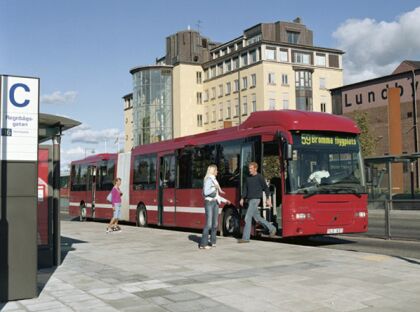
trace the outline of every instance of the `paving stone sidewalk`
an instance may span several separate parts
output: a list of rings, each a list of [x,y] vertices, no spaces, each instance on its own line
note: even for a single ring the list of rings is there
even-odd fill
[[[392,257],[372,254],[293,245],[276,242],[253,241],[248,244],[237,244],[234,238],[219,238],[216,248],[209,250],[199,250],[196,245],[200,234],[150,228],[138,228],[124,225],[122,232],[106,234],[104,223],[62,221],[63,249],[68,251],[61,266],[53,270],[40,270],[39,279],[40,294],[38,298],[0,304],[0,311],[140,311],[144,312],[153,311],[221,311],[299,311],[315,312],[326,311],[418,311],[420,306],[420,264],[417,260]]]

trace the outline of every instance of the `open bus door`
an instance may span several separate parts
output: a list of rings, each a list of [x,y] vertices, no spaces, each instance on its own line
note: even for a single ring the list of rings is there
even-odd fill
[[[90,208],[90,217],[94,218],[95,208],[96,182],[96,178],[97,166],[95,165],[89,165],[88,168],[87,190],[86,199],[86,203],[88,208]]]
[[[175,188],[176,174],[176,159],[174,154],[170,154],[168,155],[164,155],[159,158],[159,179],[158,186],[159,184],[158,197],[158,225],[169,226],[175,225],[176,201],[176,192]]]

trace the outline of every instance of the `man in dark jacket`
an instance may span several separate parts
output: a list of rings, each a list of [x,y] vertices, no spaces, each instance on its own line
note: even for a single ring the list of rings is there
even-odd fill
[[[250,239],[251,228],[252,224],[252,218],[269,229],[270,235],[273,236],[276,234],[276,228],[262,217],[259,213],[258,209],[258,205],[260,201],[263,190],[266,195],[267,201],[266,203],[268,207],[272,206],[269,189],[266,182],[264,178],[261,174],[257,172],[258,164],[254,162],[250,162],[248,166],[250,175],[246,179],[243,189],[242,196],[241,195],[240,205],[243,206],[244,200],[245,198],[248,202],[248,207],[245,219],[245,225],[243,233],[242,239],[238,240],[238,243],[248,243]]]

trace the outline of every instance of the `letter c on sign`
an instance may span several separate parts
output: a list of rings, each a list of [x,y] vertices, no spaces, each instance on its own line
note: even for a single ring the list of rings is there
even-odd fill
[[[15,98],[15,93],[17,88],[22,88],[26,91],[24,92],[30,92],[30,88],[25,84],[21,83],[16,83],[10,88],[9,97],[12,104],[17,107],[24,107],[28,105],[30,101],[27,99],[25,99],[22,103],[18,103]]]

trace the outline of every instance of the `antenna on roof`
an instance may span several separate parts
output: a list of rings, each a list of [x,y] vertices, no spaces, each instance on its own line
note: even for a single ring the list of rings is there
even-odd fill
[[[200,34],[200,27],[202,23],[202,21],[201,20],[197,20],[196,24],[197,28],[197,30]]]

